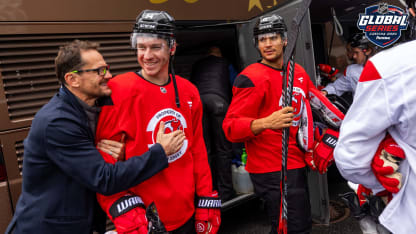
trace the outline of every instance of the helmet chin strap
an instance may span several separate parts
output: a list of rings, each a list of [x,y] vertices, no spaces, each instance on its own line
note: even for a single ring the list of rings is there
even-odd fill
[[[287,36],[283,42],[283,47],[282,49],[283,55],[285,51],[287,46]]]
[[[169,61],[169,73],[173,74],[172,75],[172,80],[175,92],[175,99],[176,105],[179,109],[180,107],[180,102],[179,98],[177,85],[176,82],[175,73],[173,67],[174,54],[173,56],[171,53]]]

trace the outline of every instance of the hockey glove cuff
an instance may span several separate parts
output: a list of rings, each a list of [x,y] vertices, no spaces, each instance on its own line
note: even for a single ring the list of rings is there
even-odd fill
[[[332,164],[334,160],[333,157],[333,152],[335,147],[338,140],[339,132],[328,128],[324,134],[322,136],[317,142],[315,147],[314,148],[313,156],[313,160],[318,171],[322,174],[326,172],[328,167]]]
[[[195,218],[195,227],[196,233],[201,234],[216,234],[220,226],[221,220],[221,201],[218,196],[218,193],[215,191],[207,196],[199,197],[196,209]]]
[[[118,234],[147,234],[148,232],[147,226],[148,226],[146,215],[145,207],[141,198],[137,196],[126,195],[117,200],[110,208],[109,211],[110,217],[114,224],[116,228]]]

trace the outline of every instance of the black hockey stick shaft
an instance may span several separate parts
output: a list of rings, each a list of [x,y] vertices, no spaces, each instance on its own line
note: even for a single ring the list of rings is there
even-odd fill
[[[281,211],[279,223],[279,234],[287,234],[287,222],[288,218],[287,213],[287,166],[288,148],[288,144],[290,129],[289,127],[283,129],[282,136],[282,158],[281,181]],[[294,61],[294,56],[293,53],[289,62],[289,76],[286,82],[286,78],[287,70],[285,65],[284,77],[283,75],[284,80],[283,82],[284,86],[288,86],[282,92],[283,103],[284,107],[291,106],[292,95],[293,89],[294,67],[295,62]]]
[[[287,234],[287,225],[288,221],[287,208],[287,170],[288,148],[288,144],[290,131],[290,127],[282,129],[282,153],[281,182],[280,186],[281,192],[281,201],[280,214],[279,227],[278,234]],[[287,64],[284,65],[283,80],[282,99],[283,107],[291,106],[293,87],[294,65],[294,56],[293,53],[289,62],[289,75],[287,72]]]
[[[294,53],[300,25],[304,17],[308,11],[310,4],[312,0],[304,0],[295,17],[292,21],[292,25],[291,30],[288,36],[288,43],[287,47],[285,51],[283,63],[283,76],[282,99],[284,107],[291,106],[292,100],[293,85],[294,73]],[[281,182],[281,208],[279,224],[279,228],[278,232],[281,234],[287,234],[287,222],[288,218],[287,205],[287,168],[288,150],[289,132],[290,128],[288,127],[283,129],[282,136],[282,159]],[[288,77],[287,76],[287,68],[289,64],[289,68]]]

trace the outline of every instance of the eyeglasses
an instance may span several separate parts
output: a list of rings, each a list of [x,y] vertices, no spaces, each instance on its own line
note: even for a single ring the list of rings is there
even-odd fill
[[[99,75],[101,76],[105,76],[107,72],[108,72],[110,68],[108,64],[107,66],[103,66],[98,68],[92,69],[78,70],[70,71],[73,73],[90,72],[94,71],[95,72]]]

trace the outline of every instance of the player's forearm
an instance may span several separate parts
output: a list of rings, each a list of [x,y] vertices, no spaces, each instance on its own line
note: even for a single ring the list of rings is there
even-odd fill
[[[257,119],[252,121],[250,127],[250,128],[254,135],[258,135],[259,134],[266,129],[267,129],[267,127],[264,119],[262,117],[261,119]]]

